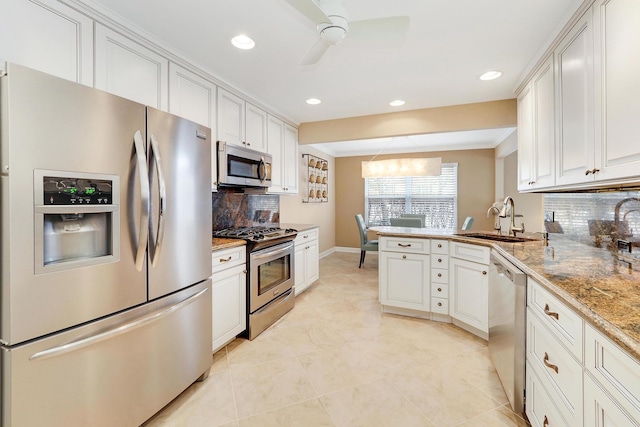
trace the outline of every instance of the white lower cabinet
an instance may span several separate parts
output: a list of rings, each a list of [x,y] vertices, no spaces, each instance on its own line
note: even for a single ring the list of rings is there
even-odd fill
[[[528,362],[526,365],[526,414],[530,423],[534,427],[568,427],[572,426],[564,420],[559,411],[553,403],[552,396],[545,388],[543,384],[543,380],[538,376],[535,369],[534,370]]]
[[[449,275],[450,279],[449,294],[449,315],[456,320],[455,324],[473,333],[486,339],[488,335],[488,276],[490,249],[486,247],[456,242],[451,242]]]
[[[584,409],[585,413],[584,422],[584,427],[624,427],[639,426],[637,414],[635,418],[630,415],[607,393],[588,375],[585,375],[584,386]]]
[[[223,347],[246,329],[247,306],[246,291],[246,255],[245,246],[232,248],[212,252],[212,335],[212,349],[214,353]]]
[[[294,287],[296,296],[310,287],[313,283],[319,279],[319,251],[318,228],[304,231],[298,234],[294,242],[295,248],[295,267],[294,271],[295,277],[295,283]]]
[[[382,236],[380,240],[379,247],[387,250],[380,250],[379,259],[379,297],[384,311],[392,311],[391,307],[413,310],[426,313],[430,312],[430,270],[429,239],[419,239],[388,237]]]

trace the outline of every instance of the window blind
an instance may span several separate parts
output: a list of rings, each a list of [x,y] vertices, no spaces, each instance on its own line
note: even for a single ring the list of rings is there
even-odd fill
[[[425,215],[425,227],[436,229],[455,229],[457,214],[457,163],[442,164],[442,174],[438,176],[365,178],[365,215],[368,226],[390,225],[390,218],[398,217],[404,213],[421,214]]]

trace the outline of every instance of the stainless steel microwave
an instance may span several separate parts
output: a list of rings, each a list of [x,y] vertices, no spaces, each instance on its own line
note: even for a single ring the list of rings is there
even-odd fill
[[[218,184],[224,186],[262,187],[267,189],[271,184],[271,177],[272,157],[270,154],[261,152],[243,147],[230,144],[218,140],[217,147]]]

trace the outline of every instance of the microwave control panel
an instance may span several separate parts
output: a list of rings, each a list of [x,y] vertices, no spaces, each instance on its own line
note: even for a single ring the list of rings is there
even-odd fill
[[[93,179],[66,177],[43,176],[43,196],[44,205],[105,205],[112,204],[113,181],[101,179]]]

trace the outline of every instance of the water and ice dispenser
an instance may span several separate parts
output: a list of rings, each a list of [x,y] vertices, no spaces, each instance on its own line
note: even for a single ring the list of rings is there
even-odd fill
[[[119,257],[119,177],[84,173],[70,173],[36,170],[34,190],[35,210],[35,273],[43,273],[118,261]]]

